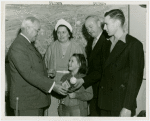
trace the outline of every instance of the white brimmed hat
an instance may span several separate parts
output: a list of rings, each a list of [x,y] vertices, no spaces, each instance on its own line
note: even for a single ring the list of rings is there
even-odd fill
[[[68,27],[71,32],[72,32],[72,28],[70,24],[71,23],[69,23],[63,19],[59,19],[61,20],[58,20],[57,24],[55,26],[55,30],[56,32],[59,25],[64,25]]]

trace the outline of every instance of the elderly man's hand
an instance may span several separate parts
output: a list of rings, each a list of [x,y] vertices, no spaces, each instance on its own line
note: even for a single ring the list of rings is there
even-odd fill
[[[80,88],[84,82],[85,81],[81,78],[79,79],[77,79],[77,81],[72,89],[72,91],[74,91]]]
[[[53,88],[53,92],[54,91],[59,94],[63,95],[67,95],[67,93],[68,89],[67,89],[60,84],[62,83],[59,83],[55,82],[55,84]]]
[[[122,108],[121,112],[120,113],[120,117],[131,117],[131,111],[125,108]]]
[[[46,72],[48,73],[48,77],[54,78],[56,76],[56,72],[55,69],[50,69]]]

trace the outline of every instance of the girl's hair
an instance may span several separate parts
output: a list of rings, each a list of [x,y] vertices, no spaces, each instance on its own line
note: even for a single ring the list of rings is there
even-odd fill
[[[78,54],[74,53],[76,54],[71,55],[76,58],[78,63],[81,64],[79,69],[78,72],[78,73],[82,74],[86,74],[87,72],[87,64],[85,56],[82,54]]]

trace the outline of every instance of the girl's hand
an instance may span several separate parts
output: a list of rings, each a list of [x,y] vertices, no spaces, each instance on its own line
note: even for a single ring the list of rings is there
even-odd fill
[[[76,93],[72,92],[74,93],[68,93],[70,99],[71,98],[75,98],[76,97]]]
[[[74,85],[74,86],[72,90],[73,91],[74,91],[80,88],[84,82],[85,81],[81,78],[82,79],[77,79],[75,84]]]

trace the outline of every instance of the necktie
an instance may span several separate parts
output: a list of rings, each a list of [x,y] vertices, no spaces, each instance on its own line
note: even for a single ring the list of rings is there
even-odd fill
[[[93,50],[96,43],[96,39],[94,39],[92,46],[92,48]]]

